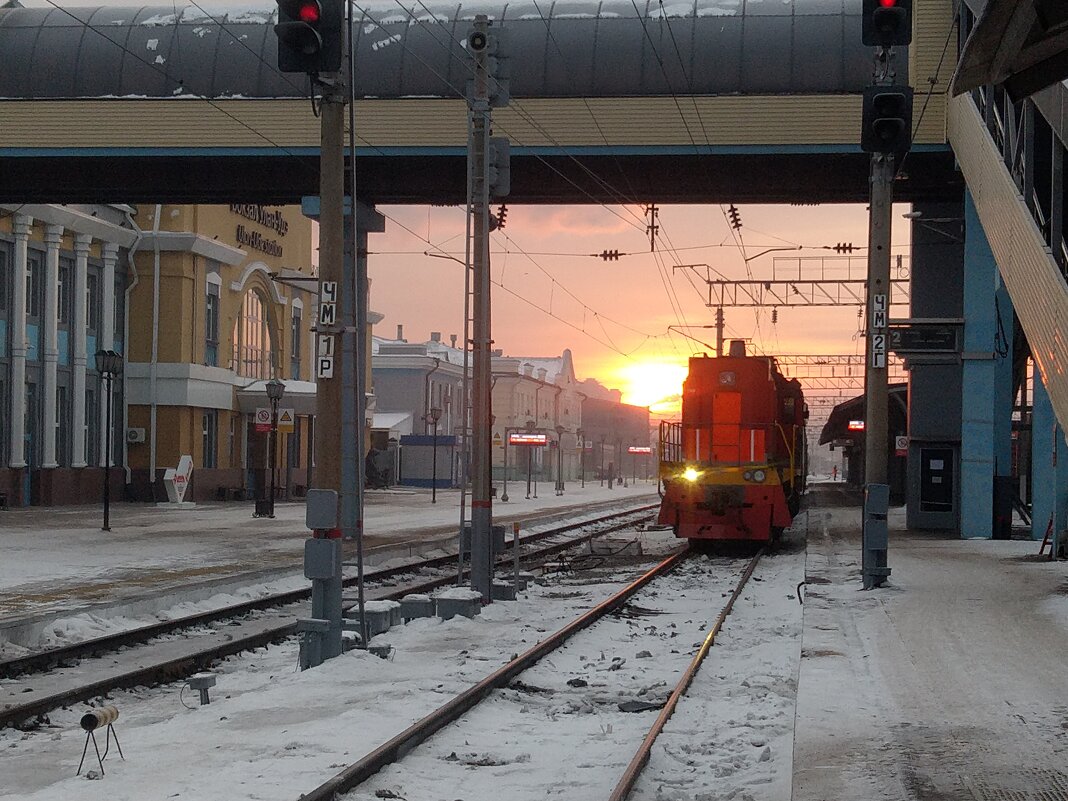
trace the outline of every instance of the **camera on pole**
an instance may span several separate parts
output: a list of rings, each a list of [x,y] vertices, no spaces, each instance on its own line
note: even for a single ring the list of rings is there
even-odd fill
[[[910,45],[912,38],[912,0],[863,0],[862,39],[864,45],[887,47]]]
[[[862,122],[861,149],[869,153],[904,153],[910,149],[912,134],[913,88],[906,86],[870,86],[864,89]]]
[[[277,0],[278,12],[278,21],[274,28],[278,41],[278,68],[280,72],[297,73],[327,73],[340,71],[344,46],[344,5],[342,0]]]

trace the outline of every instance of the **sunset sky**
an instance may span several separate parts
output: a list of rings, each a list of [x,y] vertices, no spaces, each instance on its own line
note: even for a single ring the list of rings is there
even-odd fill
[[[668,410],[655,404],[679,393],[688,357],[709,348],[667,327],[712,325],[715,311],[706,307],[707,285],[691,269],[671,269],[679,264],[707,264],[729,279],[746,279],[746,262],[725,218],[725,206],[661,206],[656,252],[652,254],[641,206],[581,206],[509,207],[504,233],[493,233],[493,334],[495,346],[514,356],[553,356],[570,347],[579,379],[593,377],[624,392],[624,401]],[[372,236],[370,244],[371,307],[386,316],[375,332],[391,338],[401,323],[408,341],[423,341],[433,331],[463,335],[463,269],[457,262],[423,256],[425,250],[464,258],[464,222],[462,209],[434,207],[384,207],[388,232]],[[845,241],[863,249],[867,242],[867,213],[864,205],[786,206],[740,205],[744,251],[749,258],[769,248],[803,245],[806,249],[767,253],[748,262],[753,279],[767,279],[790,268],[784,260],[815,256],[825,256],[827,269],[846,270],[831,247]],[[856,307],[812,309],[782,308],[773,326],[770,310],[726,309],[727,337],[749,338],[764,353],[854,354],[862,352]],[[900,216],[909,206],[901,204],[894,212],[894,253],[907,253],[909,222]],[[715,343],[715,329],[683,329],[704,342]],[[607,249],[627,254],[612,262],[589,256]],[[861,250],[852,267],[862,270],[865,250]]]

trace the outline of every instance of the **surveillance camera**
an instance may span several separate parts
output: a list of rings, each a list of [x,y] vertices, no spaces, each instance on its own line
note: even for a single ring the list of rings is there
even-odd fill
[[[488,38],[485,32],[479,31],[473,31],[468,38],[468,49],[474,53],[479,53],[485,50],[488,44]]]

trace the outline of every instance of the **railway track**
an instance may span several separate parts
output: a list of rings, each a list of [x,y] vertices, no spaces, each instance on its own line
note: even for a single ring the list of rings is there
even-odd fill
[[[318,787],[300,796],[301,801],[333,801],[341,795],[355,790],[364,791],[363,784],[384,769],[398,762],[424,742],[464,717],[496,692],[507,689],[543,693],[552,691],[525,684],[519,677],[536,666],[540,660],[557,651],[580,632],[593,626],[613,613],[620,613],[634,596],[687,561],[692,552],[684,550],[664,560],[607,599],[488,676],[346,768]],[[735,600],[741,593],[761,556],[762,550],[749,563],[738,579],[727,603],[709,630],[704,640],[622,778],[612,797],[621,800],[627,797],[649,756],[649,750],[705,657]],[[392,789],[378,788],[373,797],[399,797]],[[573,688],[586,685],[568,682]],[[596,761],[596,756],[588,755],[589,761]],[[458,739],[468,742],[458,732]]]
[[[0,678],[16,679],[0,687],[0,728],[26,723],[54,709],[119,689],[177,680],[204,669],[219,659],[293,636],[302,605],[310,598],[310,588],[270,596],[0,662]],[[521,561],[529,566],[599,536],[636,525],[656,506],[646,505],[521,536]],[[428,592],[456,582],[456,555],[450,555],[413,564],[369,572],[364,579],[379,586],[368,589],[368,600],[395,599],[409,593]],[[429,570],[439,572],[438,576],[407,581],[383,588],[382,583]],[[206,633],[175,638],[166,637],[219,625],[226,624],[222,629],[209,628]],[[356,578],[348,578],[344,585],[355,586]],[[510,551],[502,560],[512,558]]]

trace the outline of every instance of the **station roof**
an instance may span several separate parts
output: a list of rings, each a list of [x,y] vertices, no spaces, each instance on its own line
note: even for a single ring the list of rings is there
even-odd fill
[[[861,45],[861,0],[693,0],[667,3],[623,0],[492,3],[390,2],[374,0],[362,6],[353,28],[358,69],[356,94],[365,98],[461,97],[471,70],[462,45],[475,14],[485,14],[505,31],[513,97],[601,97],[748,94],[753,95],[858,93],[871,78],[871,48]],[[6,68],[0,72],[0,99],[133,97],[290,98],[308,95],[305,76],[278,73],[274,4],[225,9],[171,6],[0,9],[0,45]],[[907,53],[898,58],[899,80],[907,80]]]

